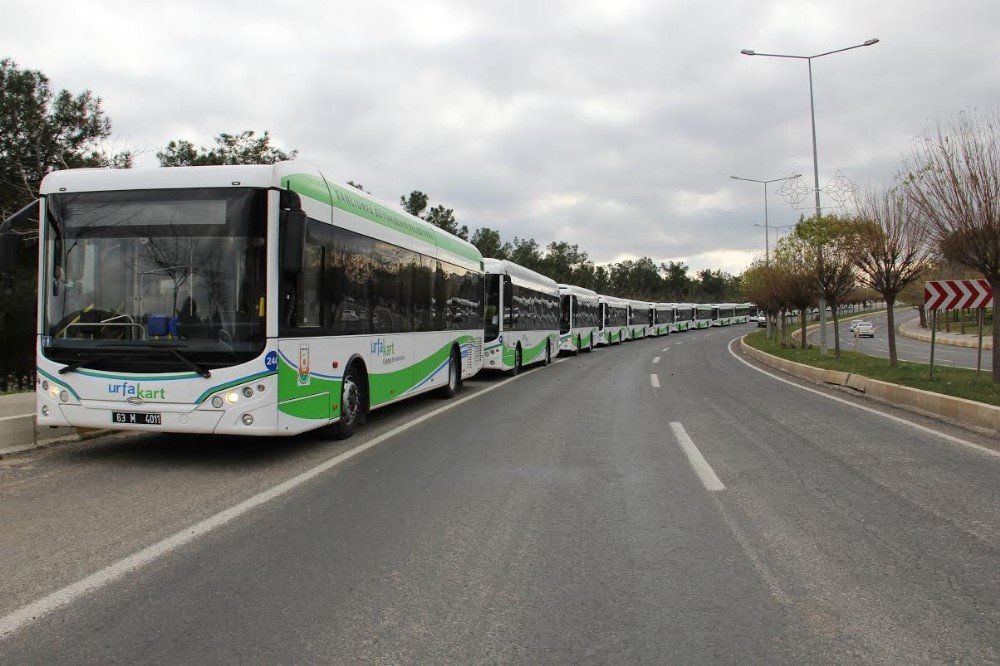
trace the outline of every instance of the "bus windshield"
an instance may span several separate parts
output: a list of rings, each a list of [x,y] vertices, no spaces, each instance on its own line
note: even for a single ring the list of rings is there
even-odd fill
[[[265,228],[267,191],[244,188],[66,193],[46,197],[47,231],[45,250],[42,351],[48,358],[77,367],[136,372],[175,372],[195,370],[204,375],[211,369],[242,363],[259,355],[265,346],[264,303],[266,280]]]

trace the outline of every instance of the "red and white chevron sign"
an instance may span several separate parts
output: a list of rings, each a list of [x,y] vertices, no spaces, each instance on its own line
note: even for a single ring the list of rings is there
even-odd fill
[[[953,280],[925,281],[924,306],[926,310],[974,309],[982,307],[993,307],[993,292],[988,282],[984,279],[976,280]]]

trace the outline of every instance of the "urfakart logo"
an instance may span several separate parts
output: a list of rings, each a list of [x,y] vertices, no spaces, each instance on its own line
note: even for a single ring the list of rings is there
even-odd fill
[[[379,338],[371,343],[371,353],[376,355],[387,356],[392,356],[394,353],[395,343],[386,343],[385,338]]]
[[[153,389],[145,389],[137,382],[124,381],[116,384],[109,384],[107,388],[109,393],[115,395],[120,395],[126,398],[137,398],[145,400],[165,400],[165,388]]]

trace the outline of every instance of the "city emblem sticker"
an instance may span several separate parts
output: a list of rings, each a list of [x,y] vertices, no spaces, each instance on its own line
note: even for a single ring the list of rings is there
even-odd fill
[[[310,383],[310,369],[309,346],[304,345],[299,348],[299,361],[297,370],[299,386],[308,386]]]
[[[273,371],[277,370],[278,364],[278,355],[277,351],[270,351],[265,357],[264,363],[268,371]]]

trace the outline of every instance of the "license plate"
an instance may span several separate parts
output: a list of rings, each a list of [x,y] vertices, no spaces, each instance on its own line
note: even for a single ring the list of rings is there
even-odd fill
[[[123,412],[112,412],[111,414],[113,423],[117,424],[130,425],[138,424],[141,425],[161,425],[161,413]]]

